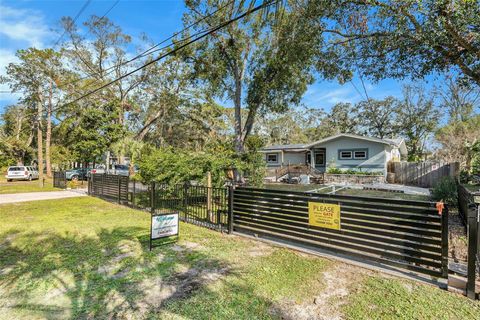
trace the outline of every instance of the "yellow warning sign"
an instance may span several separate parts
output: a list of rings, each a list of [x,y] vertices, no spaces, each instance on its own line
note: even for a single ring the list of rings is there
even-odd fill
[[[326,228],[340,230],[340,205],[334,204],[314,202],[308,202],[309,210],[309,225]]]

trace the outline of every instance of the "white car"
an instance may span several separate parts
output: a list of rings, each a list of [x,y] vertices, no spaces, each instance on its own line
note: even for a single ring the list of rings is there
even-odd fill
[[[29,166],[12,166],[8,168],[6,178],[8,182],[12,181],[13,180],[28,180],[39,179],[39,174],[37,170],[33,167]]]

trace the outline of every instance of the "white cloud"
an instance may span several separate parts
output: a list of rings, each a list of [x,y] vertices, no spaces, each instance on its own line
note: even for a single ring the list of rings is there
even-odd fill
[[[5,69],[10,63],[19,61],[15,54],[18,49],[22,49],[30,47],[43,48],[50,43],[55,35],[50,31],[45,21],[44,15],[40,11],[25,9],[21,9],[0,5],[0,40],[1,44],[0,51],[0,75],[5,75]],[[0,111],[2,106],[13,103],[18,99],[19,94],[0,93]],[[0,91],[8,91],[11,89],[6,85],[0,84]]]
[[[12,41],[23,41],[29,46],[34,46],[38,48],[43,47],[45,39],[50,37],[51,33],[44,21],[44,17],[40,12],[32,10],[17,9],[1,5],[0,6],[0,12],[2,12],[0,16],[0,34],[8,38]]]

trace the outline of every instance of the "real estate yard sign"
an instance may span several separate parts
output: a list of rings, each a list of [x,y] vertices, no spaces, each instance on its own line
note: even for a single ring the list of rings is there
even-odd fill
[[[155,240],[168,237],[177,236],[179,232],[178,233],[179,228],[178,226],[179,222],[179,218],[178,213],[171,213],[167,214],[151,215],[150,238],[150,251],[152,247],[152,241]]]
[[[340,230],[340,205],[336,204],[325,203],[315,202],[308,202],[309,214],[309,225],[326,228]]]

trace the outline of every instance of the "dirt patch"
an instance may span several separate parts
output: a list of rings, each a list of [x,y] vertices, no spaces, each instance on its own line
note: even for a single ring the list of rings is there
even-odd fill
[[[449,213],[449,258],[456,262],[466,262],[467,260],[468,249],[467,240],[466,229],[462,221],[456,208],[452,208]]]
[[[257,242],[252,242],[252,245],[248,251],[248,255],[252,257],[257,257],[266,256],[271,254],[273,250],[273,247],[264,243],[260,241],[255,241]]]
[[[139,299],[137,303],[137,307],[141,314],[150,310],[155,309],[159,310],[167,301],[183,299],[187,298],[199,289],[208,285],[222,278],[230,272],[229,268],[226,267],[222,268],[205,268],[207,269],[191,268],[177,273],[167,279],[158,278],[143,280],[136,290],[143,293],[143,298]]]
[[[272,312],[285,320],[334,320],[343,319],[343,315],[341,312],[341,306],[347,303],[347,297],[350,292],[351,283],[357,281],[371,271],[361,268],[346,264],[336,264],[334,268],[323,273],[323,282],[325,286],[323,290],[312,300],[302,303],[297,303],[291,300],[279,302],[274,305]]]

